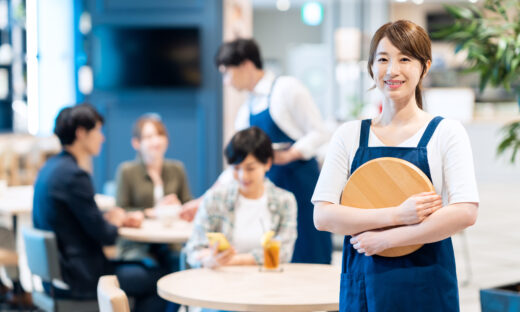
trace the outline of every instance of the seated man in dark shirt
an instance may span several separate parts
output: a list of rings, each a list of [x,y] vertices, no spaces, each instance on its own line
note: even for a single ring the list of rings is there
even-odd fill
[[[94,199],[95,194],[90,173],[91,158],[99,153],[104,139],[101,130],[103,119],[93,107],[87,104],[64,108],[57,117],[54,131],[63,146],[63,152],[48,160],[39,173],[34,188],[33,221],[35,228],[51,231],[56,234],[60,257],[59,258],[63,279],[69,288],[61,288],[48,284],[43,286],[48,292],[53,286],[55,295],[76,298],[96,298],[96,287],[100,276],[110,274],[117,275],[122,289],[131,297],[135,297],[135,311],[163,311],[166,307],[166,302],[157,295],[156,286],[157,280],[163,275],[168,273],[159,268],[148,267],[138,262],[110,262],[103,253],[102,246],[115,244],[119,226],[140,226],[143,217],[141,212],[127,213],[122,208],[115,208],[104,214],[98,208]]]

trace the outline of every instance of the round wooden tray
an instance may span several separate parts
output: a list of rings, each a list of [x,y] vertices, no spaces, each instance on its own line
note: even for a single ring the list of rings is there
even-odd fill
[[[418,167],[407,161],[398,158],[388,157],[383,157],[372,160],[364,164],[355,171],[348,181],[343,191],[341,199],[341,204],[345,206],[368,209],[397,206],[411,196],[423,192],[427,192],[434,191],[434,187],[429,179]],[[377,255],[387,257],[397,257],[409,254],[419,249],[422,245],[407,246],[392,248],[385,250]]]

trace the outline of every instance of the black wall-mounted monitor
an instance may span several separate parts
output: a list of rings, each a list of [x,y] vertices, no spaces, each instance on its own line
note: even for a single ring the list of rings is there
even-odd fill
[[[93,32],[93,45],[92,62],[95,88],[105,90],[156,88],[164,88],[195,87],[200,86],[202,79],[200,64],[199,28],[156,28],[112,26],[103,25],[95,28]]]
[[[446,12],[432,12],[427,14],[426,19],[427,17],[427,31],[432,39],[432,40],[437,41],[442,40],[432,37],[432,33],[434,33],[443,29],[447,28],[451,26],[456,22],[453,16]]]

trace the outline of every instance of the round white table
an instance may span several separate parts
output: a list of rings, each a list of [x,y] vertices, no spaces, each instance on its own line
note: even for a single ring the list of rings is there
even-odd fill
[[[315,264],[283,264],[283,272],[260,272],[258,266],[231,266],[221,267],[215,270],[207,269],[194,269],[173,273],[163,277],[158,282],[158,295],[164,299],[181,304],[221,310],[266,312],[273,311],[315,311],[319,310],[334,311],[339,310],[340,267]]]
[[[138,242],[155,243],[183,243],[187,241],[191,235],[193,227],[193,224],[179,219],[174,220],[171,225],[165,226],[161,221],[152,219],[145,219],[140,228],[131,228],[125,227],[119,228],[119,236],[120,236],[126,239]]]

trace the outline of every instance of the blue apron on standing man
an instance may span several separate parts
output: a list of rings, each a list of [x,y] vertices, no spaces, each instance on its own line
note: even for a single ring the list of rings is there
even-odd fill
[[[299,263],[318,263],[329,264],[331,261],[332,245],[330,233],[316,230],[313,220],[313,206],[310,200],[319,176],[319,168],[316,159],[313,158],[309,160],[300,160],[294,161],[285,165],[273,165],[266,176],[277,186],[293,193],[296,199],[298,207],[297,225],[298,235],[294,248],[292,262]],[[272,91],[277,79],[274,79],[270,92],[267,99],[268,103],[267,108],[258,114],[252,114],[251,100],[249,104],[250,110],[250,126],[256,126],[262,129],[269,137],[273,143],[295,142],[278,127],[272,118],[269,111]]]
[[[349,242],[351,236],[346,236],[344,242],[340,297],[340,311],[433,311],[459,311],[458,289],[453,250],[451,238],[425,245],[412,254],[394,258],[377,256],[366,256],[357,252]],[[368,147],[371,120],[363,120],[361,126],[359,147],[356,153],[350,170],[351,174],[362,165],[371,160],[382,157],[396,157],[412,163],[422,170],[427,176],[431,180],[426,147],[442,117],[435,117],[428,125],[417,147]]]

